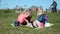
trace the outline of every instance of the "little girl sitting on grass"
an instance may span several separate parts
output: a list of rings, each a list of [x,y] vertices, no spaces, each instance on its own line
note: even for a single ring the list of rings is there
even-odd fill
[[[41,28],[46,25],[44,24],[49,21],[48,20],[48,19],[44,11],[43,12],[43,8],[42,7],[38,9],[38,11],[37,16],[38,16],[37,20],[35,20],[33,24],[34,24],[34,26],[38,28]]]
[[[21,26],[25,23],[26,25],[28,22],[28,20],[26,19],[29,15],[25,10],[19,14],[17,19],[14,23],[13,25],[16,26]]]
[[[38,28],[42,28],[43,26],[48,27],[52,26],[51,25],[48,21],[48,17],[43,10],[44,9],[39,8],[38,11],[38,16],[37,20],[36,20],[33,22],[34,26]]]

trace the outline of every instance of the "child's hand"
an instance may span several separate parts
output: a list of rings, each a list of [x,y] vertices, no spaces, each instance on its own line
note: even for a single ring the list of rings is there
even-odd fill
[[[21,24],[18,26],[23,26]]]
[[[20,26],[22,26],[21,24]]]

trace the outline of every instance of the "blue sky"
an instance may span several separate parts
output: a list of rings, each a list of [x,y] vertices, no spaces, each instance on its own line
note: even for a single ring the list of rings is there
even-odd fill
[[[28,8],[34,5],[39,7],[40,6],[42,5],[44,9],[49,8],[52,3],[52,0],[1,0],[1,4],[0,8],[8,8],[6,7],[11,8],[15,8],[17,4],[19,7],[24,7],[25,4],[27,9]],[[54,0],[56,1],[58,5],[57,8],[60,9],[60,0]]]

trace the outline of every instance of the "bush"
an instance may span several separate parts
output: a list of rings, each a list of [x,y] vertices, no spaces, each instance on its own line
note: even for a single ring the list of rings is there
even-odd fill
[[[15,10],[11,9],[12,10],[8,9],[0,9],[0,13],[12,13],[13,12],[14,14]]]
[[[4,13],[11,13],[11,11],[9,10],[5,10]]]

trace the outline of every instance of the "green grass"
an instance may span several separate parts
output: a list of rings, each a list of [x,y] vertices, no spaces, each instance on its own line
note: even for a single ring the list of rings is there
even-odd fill
[[[17,13],[0,13],[0,34],[60,34],[60,13],[47,13],[47,14],[49,18],[49,22],[54,24],[52,27],[48,28],[37,29],[28,27],[22,26],[24,27],[13,27],[10,25],[12,22],[13,24],[16,19],[18,15]],[[37,18],[36,13],[34,13],[32,19],[35,20]]]

